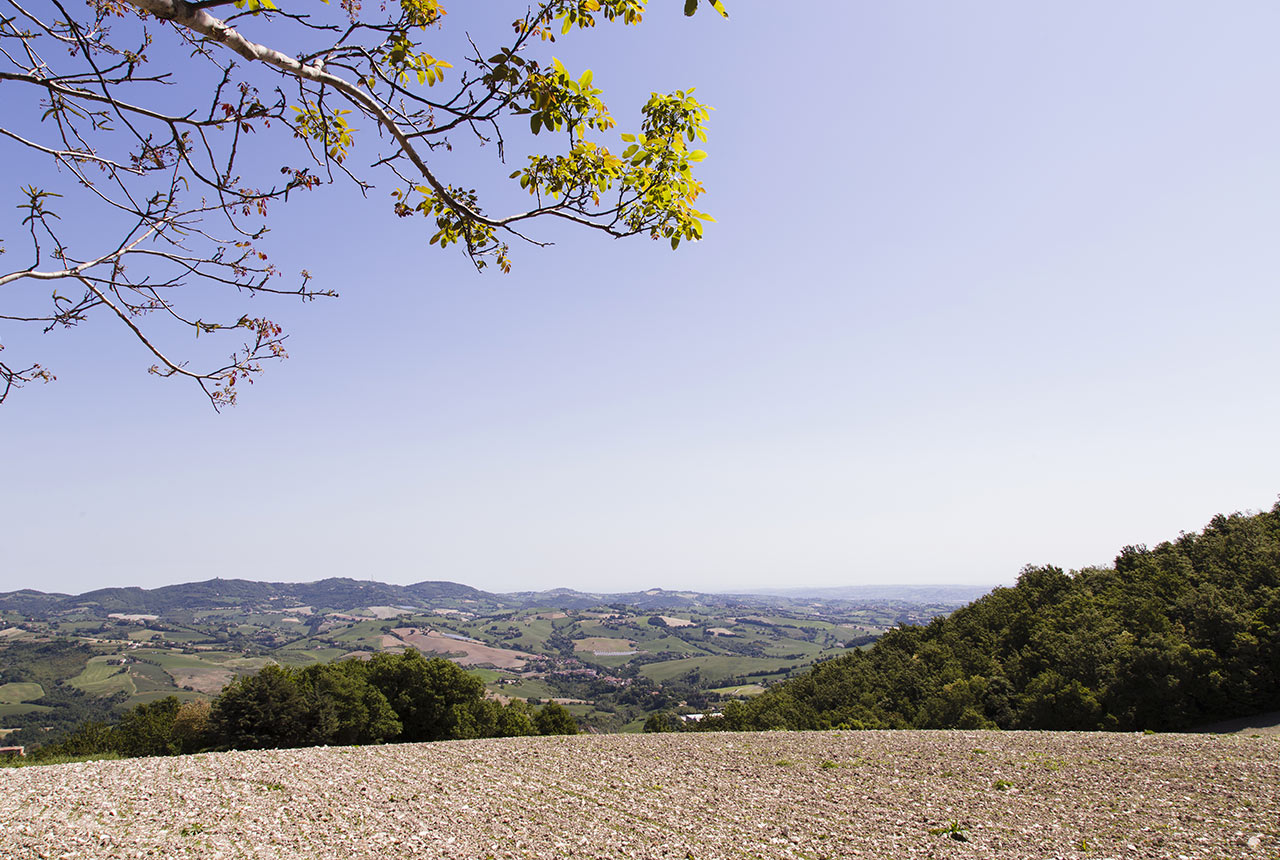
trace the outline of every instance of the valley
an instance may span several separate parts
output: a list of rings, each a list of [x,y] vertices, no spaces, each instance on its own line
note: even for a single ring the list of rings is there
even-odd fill
[[[562,589],[538,593],[494,594],[454,583],[427,582],[405,587],[351,579],[294,584],[216,580],[154,589],[108,589],[75,596],[23,591],[0,594],[0,729],[14,742],[37,744],[89,719],[108,720],[128,707],[170,696],[185,700],[212,697],[234,678],[255,673],[270,662],[293,667],[410,648],[454,661],[481,677],[493,698],[560,702],[590,731],[638,731],[654,711],[693,713],[716,709],[722,701],[751,696],[819,661],[868,645],[894,626],[927,623],[981,594],[983,589],[873,589],[864,598],[855,588],[838,595],[719,595],[654,589],[624,594],[590,594]]]

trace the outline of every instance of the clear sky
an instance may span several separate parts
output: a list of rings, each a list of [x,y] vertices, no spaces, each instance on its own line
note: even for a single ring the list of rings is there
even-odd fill
[[[552,249],[517,248],[514,273],[476,275],[461,255],[428,248],[425,223],[394,218],[381,188],[366,204],[345,188],[322,189],[273,218],[275,261],[288,271],[306,266],[338,301],[262,307],[291,331],[289,362],[271,367],[235,409],[216,415],[192,386],[146,375],[151,359],[107,321],[45,336],[0,329],[15,361],[19,345],[58,373],[56,384],[26,387],[0,409],[0,587],[69,591],[225,577],[297,581],[340,575],[401,583],[446,578],[493,590],[683,588],[710,590],[893,583],[1010,583],[1024,564],[1107,564],[1122,546],[1200,529],[1214,513],[1270,508],[1280,491],[1280,241],[1279,6],[1262,2],[729,3],[732,18],[680,18],[675,0],[656,0],[642,28],[605,28],[558,43],[554,52],[574,70],[590,66],[624,127],[649,91],[694,86],[713,113],[704,205],[718,220],[702,243],[672,252],[659,243],[556,231]],[[506,176],[490,151],[454,154],[455,180]],[[485,28],[455,0],[446,27]],[[0,165],[3,194],[26,181]]]

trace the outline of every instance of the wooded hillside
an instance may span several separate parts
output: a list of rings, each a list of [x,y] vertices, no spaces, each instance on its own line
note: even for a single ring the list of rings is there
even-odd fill
[[[1125,546],[1112,567],[1066,572],[1053,566],[1025,568],[1014,587],[1000,588],[949,616],[922,626],[893,630],[872,647],[821,664],[750,702],[729,704],[722,720],[706,721],[705,728],[750,729],[789,728],[1013,728],[1182,731],[1217,720],[1280,709],[1280,505],[1266,513],[1214,517],[1202,533],[1185,534],[1155,547]]]

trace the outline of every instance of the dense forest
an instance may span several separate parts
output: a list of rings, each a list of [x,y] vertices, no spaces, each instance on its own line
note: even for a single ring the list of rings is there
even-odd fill
[[[1027,567],[1013,587],[1001,588],[950,615],[923,626],[895,629],[872,646],[826,662],[748,702],[728,704],[722,717],[685,728],[737,730],[851,728],[968,728],[1179,731],[1229,718],[1280,709],[1280,505],[1266,513],[1214,517],[1201,534],[1186,534],[1154,547],[1124,547],[1112,567],[1067,572],[1055,567]],[[661,719],[651,721],[650,730],[678,727]]]
[[[201,700],[181,702],[174,695],[133,707],[114,725],[99,721],[86,722],[64,739],[35,750],[36,759],[115,753],[126,756],[170,755],[211,750],[279,748],[555,734],[576,734],[578,726],[566,708],[552,701],[536,709],[520,699],[504,704],[486,697],[482,681],[446,659],[427,659],[412,650],[401,653],[380,653],[367,660],[349,659],[295,669],[272,664],[227,686],[211,703]]]

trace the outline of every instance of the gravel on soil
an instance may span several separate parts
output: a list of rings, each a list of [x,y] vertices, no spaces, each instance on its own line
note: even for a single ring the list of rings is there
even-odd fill
[[[11,860],[141,858],[362,860],[510,858],[811,858],[1251,858],[1280,858],[1280,737],[942,731],[864,732],[618,735],[501,739],[361,747],[242,752],[0,769],[0,856]]]

